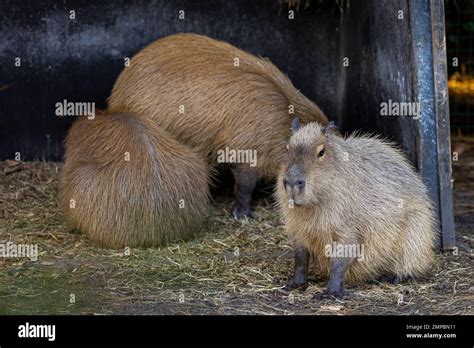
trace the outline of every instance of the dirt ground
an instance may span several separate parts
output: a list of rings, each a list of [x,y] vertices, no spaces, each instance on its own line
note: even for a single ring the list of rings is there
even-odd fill
[[[413,280],[397,285],[376,282],[362,286],[348,288],[350,297],[342,301],[312,299],[313,295],[323,291],[326,284],[313,273],[310,278],[310,286],[304,291],[297,290],[289,293],[281,289],[293,269],[292,251],[273,205],[272,196],[264,195],[256,201],[257,219],[243,222],[231,220],[228,211],[230,198],[217,197],[213,204],[202,235],[191,242],[176,244],[160,249],[132,249],[129,254],[123,250],[106,250],[94,247],[86,237],[71,230],[67,225],[57,203],[57,185],[61,164],[44,162],[20,163],[5,161],[0,164],[0,243],[37,244],[39,253],[37,262],[26,258],[0,258],[0,314],[305,314],[404,314],[473,314],[474,293],[472,244],[474,237],[474,149],[462,155],[454,165],[455,218],[458,250],[438,254],[436,263],[430,275],[423,279]]]

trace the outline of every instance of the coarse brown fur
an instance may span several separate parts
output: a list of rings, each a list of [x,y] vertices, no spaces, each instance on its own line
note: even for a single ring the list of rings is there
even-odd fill
[[[275,179],[285,154],[280,145],[290,137],[291,110],[305,123],[314,122],[327,123],[327,118],[317,106],[298,91],[287,77],[267,59],[259,58],[243,51],[227,43],[196,34],[176,34],[157,40],[135,55],[117,79],[108,102],[110,110],[127,110],[148,116],[180,142],[191,147],[208,158],[209,163],[216,164],[217,152],[226,148],[237,150],[256,149],[258,161],[255,168],[249,168],[249,164],[240,164],[241,171],[254,171],[257,178]],[[249,183],[246,190],[253,190],[253,183]],[[241,181],[249,179],[243,174]]]
[[[189,239],[194,235],[206,213],[209,198],[208,167],[205,159],[194,151],[179,143],[162,130],[149,118],[127,113],[111,113],[106,115],[101,114],[91,120],[84,118],[75,122],[70,130],[65,143],[65,163],[60,182],[60,203],[68,218],[74,227],[87,233],[94,242],[103,247],[115,248],[162,245],[174,241]]]
[[[364,245],[363,261],[353,260],[344,276],[347,282],[354,283],[372,280],[385,276],[394,276],[400,279],[423,275],[429,268],[433,260],[436,236],[435,219],[430,199],[423,182],[400,151],[390,143],[377,137],[351,135],[347,139],[326,131],[319,124],[311,123],[295,131],[289,142],[287,160],[281,169],[276,189],[276,196],[290,237],[296,245],[306,247],[313,257],[315,268],[324,278],[331,275],[331,259],[325,255],[325,247],[334,243],[345,245]],[[282,183],[292,173],[300,178],[302,189],[292,188]]]

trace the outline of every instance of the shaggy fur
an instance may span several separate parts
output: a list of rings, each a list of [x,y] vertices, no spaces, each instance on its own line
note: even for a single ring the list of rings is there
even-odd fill
[[[107,115],[100,115],[93,120],[84,118],[75,122],[68,134],[65,145],[65,163],[60,182],[60,203],[71,223],[78,229],[87,233],[93,241],[104,247],[114,248],[163,245],[173,241],[189,239],[193,236],[206,212],[209,196],[208,167],[204,158],[176,141],[149,119],[126,113],[112,113]],[[71,200],[76,206],[71,209]]]
[[[400,279],[425,274],[433,260],[436,236],[434,214],[427,191],[419,176],[398,149],[388,142],[375,137],[353,135],[343,138],[329,132],[325,134],[319,124],[311,123],[295,131],[289,142],[287,162],[281,168],[276,190],[277,199],[290,237],[296,244],[306,247],[312,255],[319,274],[327,277],[330,273],[330,259],[325,254],[325,246],[334,242],[346,244],[361,244],[365,246],[364,261],[353,260],[346,274],[346,281],[353,283],[375,279],[382,276],[394,276]],[[292,209],[288,203],[290,197],[285,189],[283,182],[290,165],[296,163],[301,165],[306,183],[303,190],[295,192],[293,199],[296,204]],[[317,154],[324,148],[324,154],[318,158]]]
[[[191,147],[208,158],[208,163],[215,163],[218,150],[228,147],[232,149],[256,149],[258,158],[256,172],[259,178],[275,178],[285,153],[280,145],[290,137],[290,123],[293,116],[288,114],[290,104],[294,106],[294,113],[305,123],[315,121],[325,124],[328,120],[317,106],[295,89],[290,80],[267,59],[259,58],[238,49],[225,42],[194,34],[177,34],[160,39],[154,42],[133,57],[129,67],[125,68],[116,81],[109,99],[109,110],[127,110],[148,116],[180,142]],[[241,165],[249,171],[249,164]],[[184,107],[184,113],[180,113],[180,106]],[[237,58],[239,65],[234,66]]]

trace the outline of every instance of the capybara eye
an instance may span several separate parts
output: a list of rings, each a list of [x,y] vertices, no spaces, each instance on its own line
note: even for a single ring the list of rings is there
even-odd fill
[[[317,157],[320,158],[325,154],[325,148],[322,149],[318,152]]]

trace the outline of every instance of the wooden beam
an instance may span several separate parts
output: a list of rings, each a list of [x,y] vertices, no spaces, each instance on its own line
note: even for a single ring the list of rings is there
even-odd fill
[[[446,54],[445,24],[444,13],[444,0],[431,0],[430,4],[431,10],[433,66],[435,97],[436,129],[436,138],[438,158],[439,192],[439,201],[440,205],[439,209],[442,232],[442,246],[444,250],[452,250],[455,246],[455,237],[453,207],[451,155],[449,107]]]

